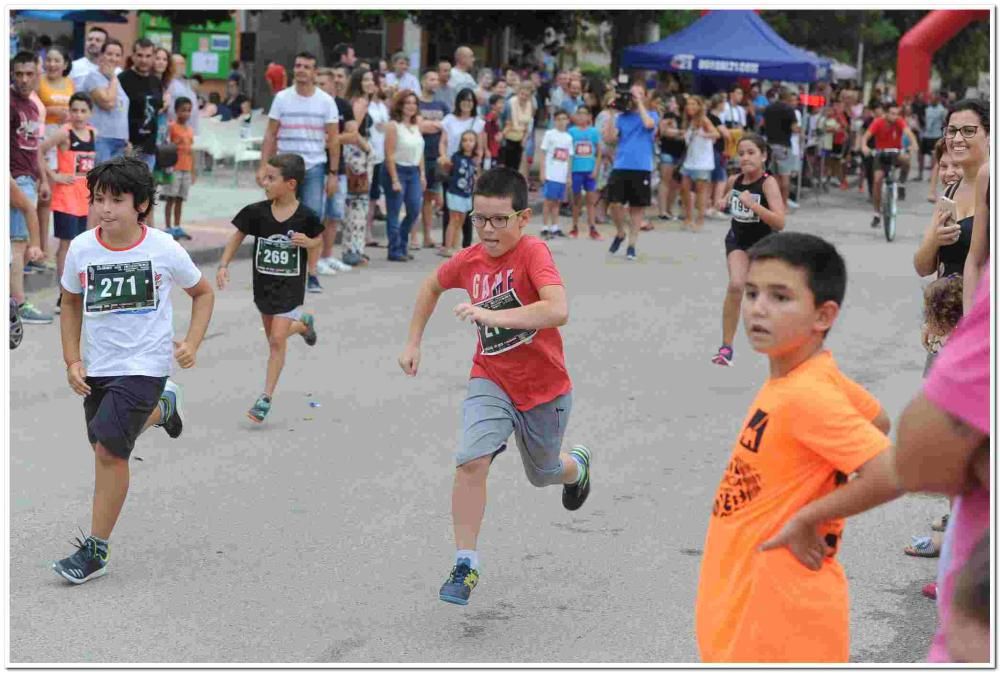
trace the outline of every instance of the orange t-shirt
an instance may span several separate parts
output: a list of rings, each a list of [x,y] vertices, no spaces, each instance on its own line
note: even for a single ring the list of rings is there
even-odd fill
[[[847,662],[849,653],[849,611],[846,574],[834,555],[827,557],[820,571],[810,571],[785,548],[760,553],[759,546],[776,534],[805,505],[832,492],[850,474],[891,445],[889,438],[872,425],[881,408],[877,399],[839,371],[831,353],[824,350],[783,377],[767,380],[750,407],[716,495],[704,547],[695,612],[698,645],[702,662]],[[836,551],[844,526],[843,519],[824,524],[820,532]]]
[[[176,122],[170,122],[168,125],[169,140],[177,146],[178,158],[173,170],[180,171],[192,171],[193,167],[193,154],[192,150],[194,137],[194,133],[193,128],[187,125],[182,125]]]
[[[74,93],[74,86],[72,80],[68,77],[64,77],[53,84],[45,75],[41,75],[39,83],[38,94],[40,99],[47,109],[45,123],[48,125],[65,123],[69,119],[63,120],[57,116],[57,112],[68,110],[69,101]]]

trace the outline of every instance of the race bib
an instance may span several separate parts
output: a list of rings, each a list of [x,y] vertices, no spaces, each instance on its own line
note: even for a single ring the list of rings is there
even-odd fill
[[[88,172],[95,166],[95,153],[88,153],[77,153],[75,156],[75,177],[85,177]]]
[[[300,275],[300,248],[293,245],[287,237],[279,234],[271,238],[258,238],[255,259],[255,265],[258,272],[267,275],[294,277]]]
[[[555,148],[553,155],[553,160],[558,161],[567,161],[569,157],[569,151],[565,148]]]
[[[157,306],[157,296],[152,263],[149,259],[135,262],[87,265],[86,282],[84,289],[84,309],[86,314],[95,314],[155,310]]]
[[[743,223],[753,223],[760,222],[759,216],[755,212],[744,206],[740,199],[741,192],[735,189],[731,191],[730,208],[731,213],[734,220]],[[749,194],[755,203],[759,204],[761,200],[760,194]]]
[[[476,323],[480,341],[482,355],[496,355],[510,350],[530,341],[538,330],[511,329],[492,327],[487,327]],[[505,310],[523,306],[515,291],[511,289],[504,293],[490,298],[475,305],[490,310]]]
[[[593,146],[591,142],[587,141],[583,141],[575,143],[575,156],[583,158],[593,156]]]

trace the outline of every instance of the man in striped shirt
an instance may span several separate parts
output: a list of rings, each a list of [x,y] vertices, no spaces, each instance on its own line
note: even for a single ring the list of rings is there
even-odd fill
[[[334,99],[316,86],[317,57],[308,52],[301,52],[295,56],[293,71],[294,86],[282,90],[275,95],[269,114],[269,121],[262,146],[260,165],[257,172],[257,182],[261,187],[265,167],[269,159],[276,153],[293,153],[302,156],[306,167],[305,179],[299,189],[299,200],[322,220],[325,197],[334,195],[338,187],[337,169],[339,164],[340,151],[338,139],[339,125],[339,113]],[[309,274],[307,287],[312,292],[322,292],[317,276]]]

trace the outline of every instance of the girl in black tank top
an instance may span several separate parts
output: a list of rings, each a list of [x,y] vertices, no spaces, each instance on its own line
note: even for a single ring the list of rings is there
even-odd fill
[[[940,247],[938,253],[939,278],[954,274],[962,275],[964,271],[965,261],[971,245],[974,215],[969,216],[956,222],[961,228],[958,240],[953,244]],[[949,199],[953,199],[962,181],[960,180],[948,188],[944,193]]]
[[[740,306],[749,267],[748,249],[765,237],[784,228],[785,210],[777,180],[764,170],[768,156],[768,146],[760,136],[751,133],[741,137],[736,149],[742,173],[729,178],[727,197],[720,198],[716,206],[720,211],[725,207],[727,198],[732,216],[731,227],[725,240],[729,282],[723,305],[723,334],[722,345],[711,361],[716,364],[731,367],[733,358],[733,341],[739,320]]]

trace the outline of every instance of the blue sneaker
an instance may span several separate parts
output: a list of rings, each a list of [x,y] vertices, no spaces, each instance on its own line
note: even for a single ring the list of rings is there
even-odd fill
[[[307,291],[311,293],[322,293],[322,288],[316,275],[309,274],[307,282]]]
[[[621,237],[615,236],[610,246],[609,251],[610,254],[615,254],[619,249],[622,243],[625,241],[625,237]]]
[[[193,240],[192,236],[187,233],[182,227],[178,226],[173,229],[172,236],[177,240]]]
[[[453,568],[448,579],[442,586],[439,593],[439,597],[443,601],[459,605],[467,605],[472,591],[479,582],[479,572],[471,567],[468,559],[462,558]]]
[[[582,445],[576,445],[569,452],[578,462],[582,463],[584,472],[583,479],[573,484],[564,484],[562,499],[563,505],[567,510],[574,511],[578,509],[583,505],[590,493],[590,469],[592,458],[590,450]]]
[[[107,550],[100,551],[97,542],[92,536],[84,539],[77,538],[75,543],[78,548],[74,554],[61,560],[53,562],[51,567],[59,575],[74,584],[81,584],[106,574],[108,565]]]
[[[631,246],[627,248],[627,252],[626,257],[627,261],[634,261],[636,258],[636,252],[635,248]]]

